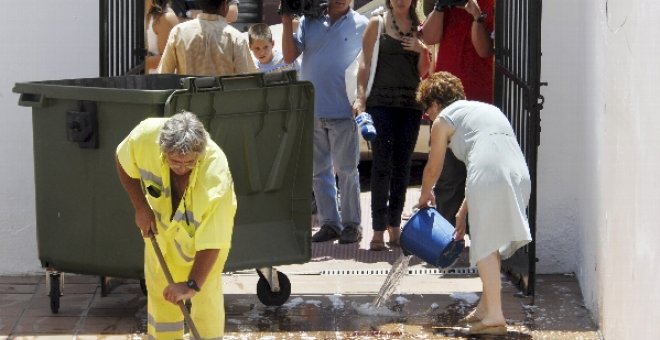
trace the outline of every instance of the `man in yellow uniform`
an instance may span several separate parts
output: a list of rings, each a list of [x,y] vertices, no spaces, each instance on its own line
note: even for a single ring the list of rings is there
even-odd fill
[[[168,118],[150,118],[141,122],[117,147],[117,168],[121,182],[128,194],[135,211],[135,221],[145,238],[149,237],[149,232],[154,232],[175,283],[168,284],[151,243],[145,241],[145,276],[148,292],[148,334],[151,339],[182,339],[184,329],[183,315],[176,304],[180,300],[192,299],[192,318],[202,338],[207,339],[222,338],[224,331],[224,304],[221,276],[229,252],[236,208],[236,199],[227,160],[221,149],[213,142],[197,117],[189,112],[183,112]]]

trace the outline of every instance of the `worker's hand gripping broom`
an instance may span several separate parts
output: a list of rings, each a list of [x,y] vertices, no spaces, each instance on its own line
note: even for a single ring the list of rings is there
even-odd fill
[[[173,279],[168,267],[165,261],[162,253],[155,236],[152,231],[151,233],[150,231],[149,236],[157,257],[165,275],[167,280],[168,284],[173,284]],[[177,303],[183,314],[185,322],[188,326],[195,340],[202,340],[196,328],[188,310],[182,301],[180,301]]]

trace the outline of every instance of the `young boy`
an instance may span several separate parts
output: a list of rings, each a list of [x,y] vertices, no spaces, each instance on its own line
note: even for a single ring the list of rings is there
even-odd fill
[[[263,23],[258,23],[249,28],[248,33],[249,47],[253,55],[255,64],[261,72],[265,73],[288,70],[299,70],[299,66],[297,60],[290,64],[287,64],[284,60],[283,55],[278,51],[274,49],[274,42],[271,31],[268,25]]]

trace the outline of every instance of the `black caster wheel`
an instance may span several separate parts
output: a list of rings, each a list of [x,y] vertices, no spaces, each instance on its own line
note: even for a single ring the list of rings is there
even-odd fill
[[[278,292],[272,292],[269,284],[267,280],[261,275],[257,284],[257,296],[260,302],[267,306],[280,306],[284,304],[288,299],[291,293],[291,284],[287,276],[281,272],[277,272],[279,281],[280,291]]]
[[[50,306],[52,313],[57,314],[59,310],[60,306],[60,298],[61,294],[60,283],[60,276],[59,272],[54,274],[50,274],[50,289],[49,293],[50,301]]]

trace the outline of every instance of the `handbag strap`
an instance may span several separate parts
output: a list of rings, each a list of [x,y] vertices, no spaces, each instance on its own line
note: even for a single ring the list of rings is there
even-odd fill
[[[382,14],[379,14],[378,17],[379,24],[378,29],[377,42],[380,37],[382,33],[383,27],[383,23],[384,19]]]
[[[379,50],[379,45],[382,32],[383,28],[383,22],[384,20],[382,15],[378,15],[378,19],[379,23],[378,28],[378,34],[375,40],[373,50],[372,48],[371,65],[369,76],[367,83],[367,87],[365,89],[365,93],[367,97],[370,95],[371,89],[374,81],[377,65],[377,61]]]

